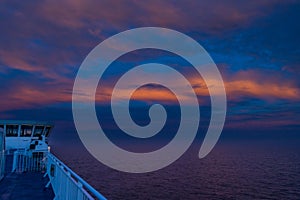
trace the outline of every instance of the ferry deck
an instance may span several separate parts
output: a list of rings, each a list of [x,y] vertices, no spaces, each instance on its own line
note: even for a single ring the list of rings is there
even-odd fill
[[[37,199],[41,200],[46,199],[63,200],[67,199],[74,200],[80,200],[107,199],[97,191],[50,152],[50,147],[48,144],[48,137],[53,128],[53,124],[48,122],[30,121],[0,120],[0,200],[33,200]]]

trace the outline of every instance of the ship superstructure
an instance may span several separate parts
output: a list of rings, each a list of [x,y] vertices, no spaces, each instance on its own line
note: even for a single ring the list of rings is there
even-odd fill
[[[34,198],[43,199],[44,194],[36,195],[44,191],[37,191],[29,193],[32,197],[25,198],[22,196],[16,196],[21,191],[10,191],[11,188],[19,188],[24,186],[15,186],[19,183],[15,181],[18,175],[22,176],[25,172],[30,175],[30,179],[36,179],[35,174],[40,175],[44,173],[43,177],[49,179],[46,184],[42,181],[38,184],[44,184],[44,187],[52,190],[54,195],[54,200],[61,200],[68,199],[81,200],[86,199],[90,200],[97,199],[104,199],[106,198],[97,191],[62,162],[54,155],[50,151],[50,147],[48,144],[48,138],[54,126],[48,122],[14,120],[0,120],[0,180],[3,179],[0,183],[0,199],[4,196],[9,198],[7,199],[32,199]],[[7,168],[10,170],[5,172],[5,161],[10,160],[11,166]],[[28,190],[30,188],[24,188],[24,190]],[[6,194],[1,194],[2,190]],[[21,178],[23,183],[25,181]],[[29,183],[25,183],[26,186]]]

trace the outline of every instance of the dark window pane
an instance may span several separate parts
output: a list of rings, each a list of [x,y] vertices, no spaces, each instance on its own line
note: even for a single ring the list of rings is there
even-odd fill
[[[22,125],[21,128],[21,137],[31,137],[33,126],[27,125]]]
[[[51,128],[51,127],[46,127],[45,134],[45,135],[47,138],[50,132]]]
[[[38,137],[42,135],[44,128],[44,126],[36,126],[35,129],[33,136],[36,137]]]
[[[17,137],[18,135],[18,125],[7,125],[6,128],[6,136],[9,137]]]

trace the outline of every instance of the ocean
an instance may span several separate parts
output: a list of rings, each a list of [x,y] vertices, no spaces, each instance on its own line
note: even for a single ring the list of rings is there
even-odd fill
[[[80,146],[66,146],[62,148],[54,148],[53,152],[72,169],[81,176],[101,193],[109,199],[300,199],[300,152],[299,141],[270,141],[266,140],[262,141],[256,140],[245,141],[239,140],[231,141],[220,141],[209,155],[203,159],[198,159],[198,155],[199,145],[192,146],[181,158],[166,168],[153,172],[141,174],[133,174],[121,172],[111,169],[94,159],[85,149]]]

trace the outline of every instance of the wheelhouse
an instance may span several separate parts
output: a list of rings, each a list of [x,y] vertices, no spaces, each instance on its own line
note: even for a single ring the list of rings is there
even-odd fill
[[[5,149],[7,150],[24,149],[42,150],[44,147],[46,151],[48,147],[47,143],[50,132],[52,130],[53,126],[52,124],[47,122],[31,121],[27,121],[5,120],[0,120],[0,129],[2,128],[4,130],[5,140]]]

